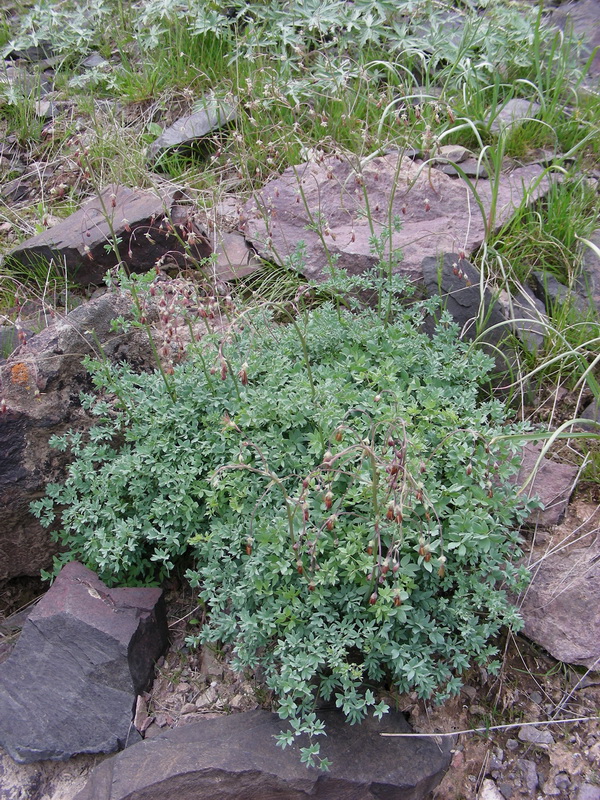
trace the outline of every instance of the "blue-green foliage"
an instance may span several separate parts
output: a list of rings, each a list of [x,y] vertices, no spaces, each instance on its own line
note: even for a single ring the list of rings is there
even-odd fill
[[[386,707],[367,686],[389,685],[441,698],[459,690],[461,673],[474,661],[487,664],[496,652],[493,640],[503,624],[519,624],[505,593],[524,576],[512,563],[519,553],[516,526],[526,512],[509,480],[517,466],[506,435],[505,411],[499,402],[478,399],[492,362],[485,354],[458,341],[456,328],[443,313],[433,339],[421,331],[423,315],[433,310],[432,301],[402,311],[393,300],[380,304],[387,312],[342,310],[330,303],[297,315],[293,324],[275,324],[269,308],[244,314],[223,333],[208,336],[167,379],[159,374],[136,374],[127,367],[97,363],[91,366],[98,395],[84,400],[98,421],[88,436],[74,435],[55,441],[60,448],[71,447],[75,458],[64,486],[53,486],[35,510],[45,524],[61,513],[61,539],[68,549],[61,559],[80,558],[109,582],[139,582],[162,578],[191,547],[196,567],[188,574],[208,609],[209,619],[198,638],[203,642],[233,642],[237,667],[259,667],[292,728],[279,739],[283,747],[303,733],[312,738],[302,757],[310,764],[318,762],[318,746],[311,740],[323,727],[314,714],[315,697],[334,698],[351,723],[360,720],[370,707],[381,714]]]

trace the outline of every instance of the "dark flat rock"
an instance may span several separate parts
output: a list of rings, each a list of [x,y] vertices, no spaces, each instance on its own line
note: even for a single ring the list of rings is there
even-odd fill
[[[326,723],[327,736],[320,739],[322,753],[332,760],[331,770],[325,773],[301,764],[297,748],[277,749],[273,738],[286,724],[275,714],[260,710],[205,720],[170,730],[165,734],[133,746],[97,767],[85,787],[74,800],[174,800],[272,800],[403,800],[418,800],[428,798],[450,764],[451,738],[439,743],[430,738],[387,738],[378,736],[380,732],[411,732],[402,714],[390,711],[380,722],[368,717],[361,725],[349,726],[339,711],[325,711],[318,714]]]
[[[162,590],[154,588],[107,588],[91,570],[75,561],[65,566],[48,592],[29,615],[13,652],[0,667],[0,743],[17,762],[24,763],[45,759],[64,760],[78,753],[110,753],[140,739],[132,724],[132,714],[137,694],[147,688],[152,678],[154,663],[166,648],[168,635]]]
[[[9,254],[9,259],[25,264],[55,260],[66,267],[69,278],[82,285],[101,284],[107,270],[121,261],[133,272],[147,272],[156,262],[167,254],[174,259],[178,253],[184,259],[185,247],[181,240],[183,235],[176,236],[167,219],[178,209],[174,204],[177,193],[173,191],[160,193],[133,189],[123,186],[110,186],[97,197],[92,199],[79,210],[58,224],[22,243]],[[212,252],[206,241],[200,237],[191,249],[191,255],[198,260],[208,257]],[[113,246],[116,237],[118,258]]]
[[[482,297],[479,271],[465,259],[454,253],[446,253],[441,258],[429,257],[424,259],[422,263],[423,282],[428,296],[439,295],[443,301],[443,306],[452,316],[461,329],[461,337],[472,340],[483,334],[483,341],[493,345],[498,345],[510,330],[506,318],[489,290],[485,286]]]

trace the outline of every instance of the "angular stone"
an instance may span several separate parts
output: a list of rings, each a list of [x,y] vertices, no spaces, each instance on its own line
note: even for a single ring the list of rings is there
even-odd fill
[[[596,432],[600,431],[600,405],[598,401],[592,401],[579,415],[580,419],[590,420],[590,423],[579,423],[579,426],[592,432]]]
[[[548,554],[535,550],[533,556],[535,565],[531,582],[520,605],[520,612],[524,621],[523,633],[546,650],[555,658],[566,663],[581,665],[597,671],[600,664],[600,540],[587,538],[579,544],[575,542]]]
[[[348,725],[339,711],[324,711],[319,714],[326,723],[327,736],[320,739],[322,753],[332,760],[331,770],[325,773],[301,764],[297,747],[280,750],[272,738],[286,725],[274,714],[258,710],[193,723],[133,746],[117,756],[106,761],[95,770],[85,788],[77,795],[76,800],[170,800],[274,800],[342,800],[418,800],[428,798],[450,764],[451,740],[445,739],[438,743],[428,738],[387,738],[378,736],[379,732],[409,732],[410,728],[401,714],[392,711],[379,722],[370,717],[359,725]]]
[[[238,280],[251,274],[260,268],[263,264],[241,234],[235,232],[218,234],[216,251],[216,262],[214,266],[214,276],[217,280],[226,281]]]
[[[81,409],[79,393],[93,389],[90,376],[82,361],[84,356],[104,356],[113,361],[126,361],[141,370],[155,364],[147,334],[139,329],[125,335],[112,330],[112,322],[116,317],[132,318],[132,298],[126,294],[108,293],[79,307],[19,347],[6,362],[0,364],[1,394],[7,409],[0,417],[0,580],[20,575],[36,575],[51,564],[58,545],[52,541],[50,531],[43,528],[29,510],[30,503],[42,497],[47,482],[62,482],[70,456],[50,447],[48,441],[52,435],[60,435],[70,428],[84,431],[94,420]]]
[[[452,164],[448,163],[440,166],[439,169],[445,174],[452,177],[462,177],[463,172],[467,177],[473,178],[486,179],[488,178],[488,173],[485,167],[474,158],[469,158],[460,163],[458,168]]]
[[[513,98],[503,105],[500,110],[491,117],[490,131],[498,133],[519,125],[535,117],[542,107],[539,104],[529,100],[521,98]]]
[[[190,115],[181,118],[168,128],[149,146],[148,154],[151,159],[155,159],[168,152],[179,147],[188,146],[205,137],[210,133],[232,122],[237,116],[236,106],[213,97],[205,97],[201,102],[203,108]]]
[[[584,44],[581,55],[580,63],[584,64],[596,48],[597,50],[590,66],[590,74],[592,78],[600,75],[600,50],[597,49],[600,45],[600,27],[598,23],[600,16],[600,3],[596,0],[570,0],[570,2],[561,3],[558,7],[553,9],[548,22],[564,31],[572,32],[575,39],[583,40]]]
[[[498,788],[495,782],[491,779],[485,778],[482,783],[481,787],[477,796],[477,800],[506,800]]]
[[[438,295],[442,298],[443,306],[451,315],[460,328],[462,338],[472,340],[482,333],[484,342],[496,345],[505,337],[509,329],[507,321],[489,290],[484,287],[483,298],[481,293],[480,274],[468,261],[453,253],[446,253],[440,258],[429,257],[424,259],[422,263],[423,282],[428,296]]]
[[[433,160],[433,163],[438,164],[442,164],[451,162],[457,164],[465,161],[472,153],[466,148],[459,145],[442,145]]]
[[[543,345],[547,329],[548,320],[543,303],[526,287],[522,290],[510,295],[506,291],[502,291],[498,297],[498,301],[502,309],[505,318],[509,320],[513,331],[521,340],[529,352],[535,352]]]
[[[600,315],[600,228],[593,232],[589,238],[589,244],[583,248],[583,273],[579,281],[580,287],[579,292],[585,297],[591,299]]]
[[[182,259],[186,249],[179,236],[175,236],[166,218],[177,208],[174,204],[176,192],[156,193],[119,186],[109,186],[100,196],[92,199],[79,210],[58,224],[22,243],[9,254],[8,258],[23,264],[28,264],[54,260],[65,267],[69,278],[83,285],[102,283],[106,271],[120,260],[133,272],[147,272],[165,254]],[[208,257],[212,251],[204,237],[197,237],[197,243],[191,247],[191,255],[198,260]],[[115,238],[118,242],[119,259],[112,246]],[[179,224],[179,220],[174,219],[173,224]]]
[[[24,763],[45,759],[64,760],[77,753],[109,753],[140,739],[133,727],[132,717],[137,694],[147,688],[152,678],[154,662],[167,647],[168,633],[162,590],[154,588],[107,588],[92,571],[77,562],[72,562],[65,566],[48,592],[30,614],[12,654],[0,667],[0,743],[17,762]]]
[[[556,305],[570,304],[576,309],[582,313],[586,313],[589,309],[590,305],[589,300],[580,293],[582,289],[585,296],[585,290],[582,285],[576,286],[574,290],[566,286],[550,273],[535,270],[531,274],[535,294],[544,301],[546,308],[550,314]]]
[[[371,160],[361,166],[346,159],[330,157],[288,168],[282,175],[270,181],[244,208],[239,227],[260,255],[282,265],[303,241],[306,248],[305,265],[298,270],[311,279],[319,279],[330,261],[354,275],[377,265],[370,241],[373,234],[380,235],[391,217],[397,216],[402,225],[401,231],[392,235],[392,247],[402,249],[403,259],[395,270],[418,282],[422,277],[421,264],[424,257],[462,250],[468,253],[480,245],[485,236],[486,225],[492,203],[492,189],[488,181],[478,182],[477,189],[486,218],[485,223],[475,200],[464,182],[453,179],[434,167],[402,157],[397,151]],[[500,178],[494,227],[505,223],[523,200],[525,191],[529,200],[541,197],[551,184],[538,164],[518,168]]]
[[[533,512],[528,519],[528,524],[546,527],[558,524],[564,515],[575,484],[578,468],[572,465],[556,462],[544,457],[537,463],[543,446],[529,443],[523,448],[522,464],[516,480],[516,485],[521,486],[528,481],[525,491],[525,497],[538,497],[542,503],[544,507]],[[535,474],[529,479],[535,469]]]
[[[554,743],[554,738],[548,729],[539,729],[534,726],[524,726],[519,729],[518,736],[519,741],[535,744],[542,746],[552,744]]]

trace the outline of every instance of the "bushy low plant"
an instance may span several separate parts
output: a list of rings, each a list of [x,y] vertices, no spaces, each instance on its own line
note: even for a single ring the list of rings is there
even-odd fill
[[[83,399],[98,421],[86,437],[76,433],[55,441],[56,446],[72,449],[75,457],[64,486],[49,486],[48,496],[34,506],[46,525],[61,515],[60,538],[67,548],[60,561],[79,557],[110,583],[161,579],[184,553],[192,551],[196,567],[188,575],[206,605],[209,619],[195,641],[232,643],[235,668],[260,668],[290,728],[278,738],[282,747],[301,737],[303,761],[328,767],[313,737],[325,731],[315,711],[319,700],[333,701],[353,724],[371,710],[380,715],[388,708],[378,695],[380,686],[442,699],[460,689],[460,676],[471,663],[488,664],[497,652],[493,639],[503,625],[518,625],[518,617],[506,595],[524,576],[513,560],[520,554],[517,527],[527,512],[510,479],[516,472],[519,426],[508,427],[502,403],[482,398],[480,388],[493,364],[489,357],[459,340],[456,327],[434,300],[401,307],[395,285],[377,308],[348,308],[331,301],[314,308],[270,305],[245,311],[190,350],[187,360],[165,374],[136,374],[128,366],[91,365],[98,396]],[[423,332],[423,319],[432,313],[439,317],[434,337]],[[354,281],[362,296],[370,281]]]

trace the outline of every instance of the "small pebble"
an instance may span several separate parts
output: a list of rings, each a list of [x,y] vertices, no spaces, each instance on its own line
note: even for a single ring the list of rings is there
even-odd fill
[[[542,730],[538,729],[533,726],[524,726],[519,729],[518,738],[520,741],[534,744],[541,746],[546,746],[554,743],[554,739],[551,733],[547,730]]]
[[[518,749],[520,743],[516,740],[511,738],[507,740],[506,745],[507,749],[513,752]]]
[[[541,693],[536,690],[531,692],[530,697],[531,702],[535,703],[537,705],[541,705],[543,701],[543,697]]]
[[[181,710],[181,714],[183,715],[195,712],[197,711],[197,706],[193,703],[186,703],[182,706]]]
[[[504,796],[501,793],[493,780],[487,778],[483,780],[481,787],[477,796],[477,800],[505,800]]]
[[[498,784],[498,787],[503,796],[505,800],[509,800],[513,797],[514,789],[510,783],[504,782]]]
[[[561,772],[555,776],[554,781],[556,787],[562,791],[566,791],[571,785],[571,781],[567,773]]]

